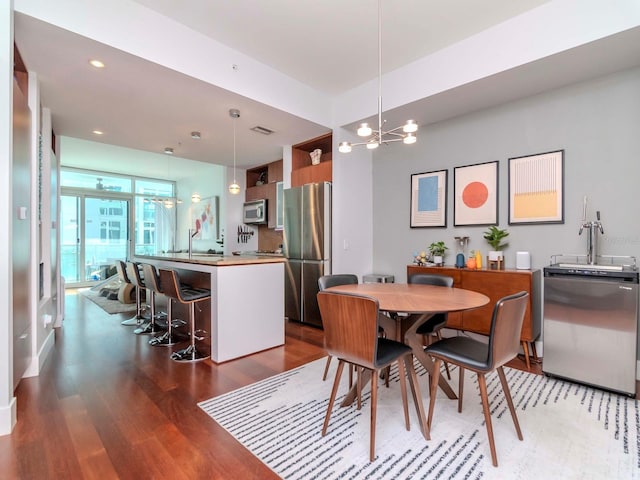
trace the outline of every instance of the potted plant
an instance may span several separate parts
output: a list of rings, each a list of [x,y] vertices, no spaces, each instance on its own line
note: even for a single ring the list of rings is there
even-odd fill
[[[501,229],[496,226],[491,226],[484,234],[484,238],[487,242],[494,250],[489,252],[489,261],[496,261],[504,259],[502,249],[508,245],[508,242],[503,242],[503,239],[509,235],[506,229]]]
[[[432,262],[439,266],[443,265],[443,261],[445,253],[444,251],[448,249],[442,240],[437,242],[433,242],[429,247],[429,251],[432,256]]]

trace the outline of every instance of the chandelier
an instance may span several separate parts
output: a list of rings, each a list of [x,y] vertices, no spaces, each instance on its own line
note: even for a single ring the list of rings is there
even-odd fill
[[[383,130],[384,123],[382,119],[382,79],[382,59],[382,27],[381,0],[378,0],[378,129],[374,131],[368,123],[362,123],[357,130],[358,137],[369,137],[364,142],[352,143],[344,141],[339,144],[339,152],[343,153],[347,153],[351,152],[353,146],[365,145],[369,149],[374,149],[383,144],[400,141],[406,144],[412,144],[416,142],[416,137],[415,133],[418,129],[417,123],[413,120],[408,120],[404,125],[388,130]]]
[[[229,187],[229,192],[234,195],[238,194],[240,191],[240,187],[236,180],[236,122],[240,115],[240,111],[236,109],[230,109],[229,112],[230,117],[234,118],[233,125],[233,183]]]

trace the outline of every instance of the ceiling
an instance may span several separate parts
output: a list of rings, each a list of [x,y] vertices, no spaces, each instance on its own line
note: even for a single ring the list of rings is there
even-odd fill
[[[171,146],[177,157],[224,165],[233,164],[233,122],[227,110],[237,107],[242,115],[237,121],[237,162],[239,167],[254,166],[281,158],[283,145],[296,144],[330,131],[328,125],[320,125],[42,21],[19,12],[16,5],[15,20],[15,40],[28,70],[37,72],[41,88],[41,103],[51,110],[55,134],[158,153]],[[331,98],[377,77],[377,4],[371,0],[271,0],[238,0],[230,1],[190,0],[188,8],[173,0],[136,0],[137,4],[176,21],[315,89]],[[547,2],[549,0],[493,0],[485,3],[474,0],[396,0],[383,3],[382,72],[394,70]],[[629,47],[628,42],[637,40],[636,36],[609,40],[615,44],[600,47],[601,62],[593,62],[593,49],[586,47],[570,58],[561,55],[546,59],[542,70],[533,65],[525,66],[518,72],[537,82],[515,82],[515,72],[505,73],[389,112],[389,118],[411,116],[423,125],[573,81],[628,66],[630,57],[638,62],[638,47]],[[105,69],[94,70],[86,60],[97,57],[107,65]],[[248,130],[258,124],[276,132],[267,136]],[[565,76],[551,82],[550,70]],[[202,133],[199,141],[191,138],[192,130]],[[92,133],[95,128],[105,132],[100,138]],[[609,47],[617,49],[618,55],[610,55]],[[193,50],[206,58],[195,44]],[[417,112],[427,112],[422,119]]]

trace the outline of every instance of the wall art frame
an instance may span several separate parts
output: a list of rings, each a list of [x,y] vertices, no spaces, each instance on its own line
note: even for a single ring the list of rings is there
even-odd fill
[[[454,226],[483,225],[498,225],[498,161],[492,161],[483,163],[457,167],[454,168]]]
[[[518,157],[509,158],[508,168],[509,186],[508,200],[509,216],[508,225],[531,224],[564,224],[564,149],[548,152]]]
[[[411,175],[410,211],[410,228],[447,227],[447,202],[448,170],[439,170],[437,171],[419,173]]]

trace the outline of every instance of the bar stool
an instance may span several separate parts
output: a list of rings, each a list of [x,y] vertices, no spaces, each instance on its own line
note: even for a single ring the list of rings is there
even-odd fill
[[[156,323],[155,308],[155,298],[152,298],[150,304],[151,314],[146,322],[139,325],[134,331],[135,334],[154,334],[158,333],[159,329]],[[139,264],[132,262],[126,262],[126,271],[129,278],[136,287],[138,292],[140,292],[147,287],[140,273],[140,269]]]
[[[167,329],[161,336],[155,336],[149,340],[149,344],[153,346],[172,346],[183,339],[173,333],[174,320],[172,316],[172,306],[173,298],[167,297]],[[155,267],[150,264],[142,264],[145,282],[148,288],[151,292],[151,314],[155,317],[155,298],[157,294],[164,294],[158,273]]]
[[[209,301],[211,297],[211,293],[210,289],[202,288],[196,288],[181,284],[177,272],[173,270],[159,269],[161,283],[164,295],[182,304],[188,305],[189,309],[190,333],[191,340],[189,346],[181,350],[172,353],[171,357],[174,361],[181,362],[194,362],[204,360],[211,356],[207,353],[203,353],[197,350],[196,344],[195,325],[195,305],[200,302]]]
[[[133,283],[127,274],[127,267],[125,261],[118,260],[116,263],[116,268],[119,278],[128,286],[135,288],[136,314],[129,319],[122,321],[121,324],[127,326],[139,326],[145,318],[141,300],[141,290],[135,285]],[[129,292],[129,288],[125,288],[125,292]]]

